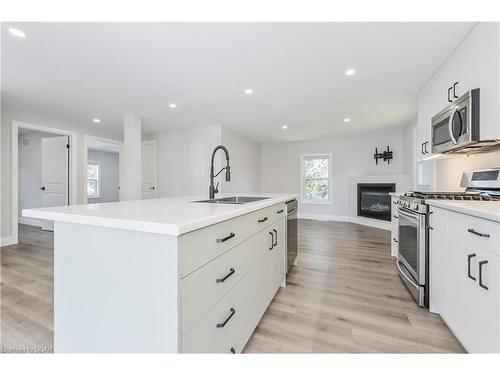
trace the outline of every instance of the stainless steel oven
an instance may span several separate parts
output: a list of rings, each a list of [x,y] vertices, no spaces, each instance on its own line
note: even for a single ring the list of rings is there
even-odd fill
[[[421,306],[428,306],[428,278],[428,269],[427,262],[428,250],[427,209],[422,211],[398,206],[399,236],[399,251],[397,259],[397,264],[401,278],[416,301]]]
[[[432,153],[442,153],[462,148],[478,142],[480,138],[479,131],[479,89],[475,89],[468,92],[449,105],[432,118]]]

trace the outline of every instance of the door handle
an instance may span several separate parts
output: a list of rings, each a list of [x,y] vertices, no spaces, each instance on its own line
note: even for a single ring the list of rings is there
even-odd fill
[[[456,94],[456,87],[458,84],[458,82],[455,82],[453,85],[453,96],[454,98],[458,98],[458,96]]]
[[[285,210],[281,209],[277,211],[277,214],[283,213],[284,211]]]
[[[269,233],[271,236],[271,247],[267,250],[272,250],[274,247],[274,236],[273,232],[269,232]]]
[[[489,262],[486,260],[479,262],[479,285],[483,288],[487,290],[488,290],[488,288],[487,286],[483,284],[482,279],[482,271],[483,265],[487,264]]]
[[[398,217],[399,216],[393,215],[393,218],[397,219]]]
[[[452,87],[449,87],[448,90],[448,102],[450,102],[451,104],[452,100],[450,98],[450,93],[452,89]]]
[[[393,240],[395,243],[399,243],[398,242],[394,237]]]
[[[216,239],[217,244],[218,243],[222,243],[230,239],[235,237],[235,234],[231,232],[228,236],[225,237],[220,239]]]
[[[40,189],[41,190],[45,191],[47,189],[45,188],[47,187],[44,186],[40,187]]]
[[[268,217],[265,217],[261,219],[258,219],[258,223],[262,223],[268,220]]]
[[[225,276],[222,278],[220,278],[216,279],[216,283],[222,283],[224,282],[231,276],[235,273],[235,269],[234,268],[230,268],[230,272]]]
[[[155,187],[151,187],[148,189],[152,190],[155,190]]]
[[[231,346],[230,351],[233,355],[234,353],[235,355],[236,351],[233,346],[232,348]]]
[[[472,228],[468,228],[468,232],[481,237],[488,238],[491,236],[488,234],[481,233],[476,231]]]
[[[225,320],[223,323],[217,323],[216,327],[218,328],[222,328],[225,327],[225,326],[234,315],[236,311],[235,310],[234,308],[230,308],[230,314]]]
[[[424,143],[422,143],[421,146],[421,153],[423,156],[424,152]]]
[[[427,149],[427,145],[429,144],[429,141],[426,141],[424,144],[424,150],[425,154],[428,154],[429,153]]]
[[[471,259],[474,257],[476,257],[476,254],[474,253],[468,255],[468,277],[473,280],[475,281],[477,279],[471,275]]]
[[[277,245],[277,230],[275,229],[273,229],[273,231],[275,234],[276,238],[274,238],[275,242],[273,242],[273,249],[275,245],[276,247]]]

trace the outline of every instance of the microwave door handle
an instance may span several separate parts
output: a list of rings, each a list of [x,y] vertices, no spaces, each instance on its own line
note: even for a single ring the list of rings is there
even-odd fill
[[[457,144],[457,140],[454,138],[452,129],[453,123],[453,119],[455,114],[458,110],[458,107],[455,107],[453,111],[450,116],[448,126],[449,133],[450,139],[455,145]]]

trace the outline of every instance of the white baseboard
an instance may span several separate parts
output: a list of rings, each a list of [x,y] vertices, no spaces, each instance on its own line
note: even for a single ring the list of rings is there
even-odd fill
[[[8,236],[10,237],[4,237],[0,238],[0,247],[8,246],[16,244],[17,242],[13,236]]]
[[[330,215],[323,215],[307,214],[303,214],[299,212],[297,215],[299,219],[306,219],[322,221],[335,221],[348,222],[368,226],[376,228],[391,231],[391,222],[387,222],[373,219],[358,217],[353,217]]]
[[[34,218],[20,217],[18,219],[18,223],[32,226],[42,227],[43,221],[44,220]]]

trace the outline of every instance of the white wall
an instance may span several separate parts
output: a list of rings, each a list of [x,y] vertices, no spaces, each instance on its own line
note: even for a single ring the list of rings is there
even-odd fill
[[[19,201],[18,210],[18,217],[22,218],[22,209],[27,208],[33,208],[42,207],[42,193],[40,189],[41,183],[41,139],[50,137],[59,136],[55,134],[33,131],[26,131],[19,135],[18,140],[18,176],[19,180],[18,185],[18,197]],[[37,220],[32,220],[26,223],[37,225],[41,223]],[[23,146],[23,140],[29,140],[29,147]]]
[[[12,182],[11,177],[11,163],[12,121],[19,121],[63,130],[76,132],[77,136],[77,199],[78,203],[85,203],[84,193],[84,189],[86,185],[86,167],[84,163],[85,150],[84,149],[84,135],[87,134],[110,139],[122,140],[121,136],[112,132],[107,131],[102,127],[76,123],[59,119],[53,117],[35,113],[15,108],[8,108],[2,102],[1,125],[1,174],[2,180],[1,203],[1,221],[0,236],[5,239],[12,235],[11,214],[11,186]]]
[[[231,182],[225,182],[224,178],[221,179],[221,191],[227,193],[254,193],[260,191],[260,144],[255,142],[244,136],[222,126],[221,140],[221,144],[225,145],[229,151],[230,157]],[[222,155],[222,166],[225,166],[225,160]]]
[[[384,182],[393,181],[397,183],[396,190],[401,191],[410,190],[410,174],[409,167],[412,159],[413,139],[406,139],[406,137],[412,138],[413,131],[402,127],[377,132],[370,134],[359,134],[355,136],[322,140],[280,143],[269,143],[261,145],[261,193],[300,193],[300,155],[314,153],[331,153],[333,161],[332,168],[332,204],[301,204],[299,199],[299,214],[304,217],[319,217],[335,219],[341,219],[353,216],[353,204],[349,201],[354,199],[353,188],[355,182]],[[388,164],[381,161],[376,166],[373,156],[376,146],[380,151],[388,146],[393,151],[394,159]],[[407,144],[412,145],[408,149]]]
[[[195,128],[170,130],[146,139],[157,139],[157,167],[158,197],[190,195],[197,195],[208,196],[211,154],[217,145],[222,144],[227,147],[230,155],[231,181],[225,183],[225,173],[221,173],[216,180],[220,181],[220,192],[229,193],[243,193],[258,192],[260,188],[260,145],[245,137],[235,132],[220,126],[209,126]],[[215,160],[215,173],[226,164],[223,151],[218,151]]]
[[[100,168],[100,198],[89,198],[87,203],[93,203],[114,202],[119,201],[119,153],[93,150],[88,150],[88,161],[92,161],[99,162]]]

